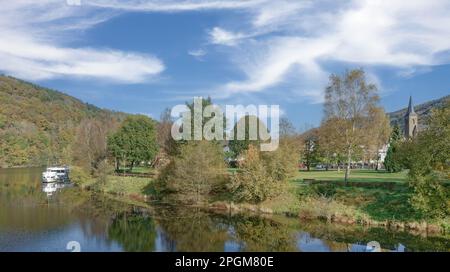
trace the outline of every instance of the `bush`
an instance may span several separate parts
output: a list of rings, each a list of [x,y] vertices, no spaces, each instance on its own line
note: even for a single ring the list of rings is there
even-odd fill
[[[298,166],[299,158],[300,151],[299,151],[296,143],[286,139],[281,141],[277,150],[269,152],[262,152],[262,158],[269,173],[275,180],[282,181],[289,179],[293,177],[297,174],[298,170]]]
[[[229,188],[237,201],[245,201],[253,203],[258,203],[275,196],[278,194],[281,188],[281,183],[276,182],[267,170],[259,152],[256,147],[250,144],[249,149],[243,152],[244,160],[239,166],[239,171],[232,176]]]
[[[69,175],[70,181],[79,186],[89,181],[90,180],[90,176],[80,167],[71,167]]]
[[[318,196],[329,197],[327,198],[333,197],[336,193],[336,185],[331,183],[326,183],[328,184],[319,184],[311,185],[312,188],[315,194]]]
[[[428,218],[443,218],[449,214],[449,208],[448,199],[449,195],[445,187],[441,185],[441,181],[440,181],[438,176],[434,174],[431,174],[424,177],[418,176],[410,180],[410,187],[412,188],[413,192],[410,197],[409,201],[413,208],[420,213],[423,217]]]
[[[94,171],[94,175],[97,179],[98,181],[102,183],[106,183],[108,175],[111,175],[114,171],[114,167],[109,164],[106,160],[104,160],[100,162],[97,167]]]
[[[232,176],[230,185],[228,187],[231,192],[237,201],[244,201],[252,203],[258,203],[275,198],[286,191],[287,181],[297,170],[296,166],[297,162],[295,149],[292,149],[288,144],[284,143],[275,151],[263,153],[259,152],[256,146],[250,145],[248,149],[242,153],[244,159],[239,166],[239,171]]]
[[[167,197],[171,200],[188,204],[200,203],[206,201],[213,192],[223,187],[228,176],[220,144],[206,141],[196,141],[194,142],[189,142],[180,147],[179,155],[175,156],[167,167],[163,171],[160,176],[158,183],[159,190]]]

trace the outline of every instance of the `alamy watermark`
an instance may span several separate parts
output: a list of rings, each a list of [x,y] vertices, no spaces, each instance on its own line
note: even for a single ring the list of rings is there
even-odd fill
[[[71,252],[81,252],[81,246],[79,242],[77,241],[69,241],[66,246],[66,249],[70,251]]]
[[[245,106],[241,105],[226,105],[224,111],[219,105],[211,105],[203,106],[203,99],[199,97],[194,98],[193,107],[188,109],[186,105],[178,105],[172,108],[171,114],[173,118],[176,118],[171,130],[171,134],[174,140],[184,140],[189,141],[194,140],[207,140],[211,141],[216,140],[261,140],[260,149],[262,151],[273,151],[277,149],[279,144],[279,120],[280,114],[279,105],[249,105]],[[249,116],[249,118],[244,117]]]

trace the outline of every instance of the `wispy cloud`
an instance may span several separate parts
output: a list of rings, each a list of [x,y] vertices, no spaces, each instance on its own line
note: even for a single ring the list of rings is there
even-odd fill
[[[259,4],[267,2],[269,0],[150,0],[146,1],[136,0],[130,0],[126,1],[122,0],[85,0],[83,3],[90,6],[115,9],[132,11],[159,12],[183,12],[187,11],[210,10],[244,9],[251,8],[259,5]]]
[[[248,35],[236,32],[236,33],[229,31],[226,30],[219,27],[215,27],[210,31],[209,32],[209,37],[210,43],[214,44],[232,46],[239,44],[239,40],[247,38],[251,36],[252,35]]]
[[[248,16],[249,23],[246,29],[239,27],[239,35],[231,35],[235,30],[217,27],[222,35],[213,35],[215,44],[238,46],[233,54],[234,64],[248,77],[244,80],[230,81],[218,89],[222,96],[224,91],[230,94],[244,92],[257,92],[285,84],[287,80],[291,80],[293,72],[298,75],[292,83],[292,91],[317,99],[321,93],[329,72],[325,68],[327,63],[343,63],[349,66],[387,66],[405,70],[418,66],[434,66],[449,61],[448,53],[450,49],[450,2],[443,0],[383,1],[356,0],[343,2],[327,1],[278,1],[255,8]],[[443,59],[442,54],[448,55]],[[258,32],[262,35],[253,35]],[[248,35],[243,33],[253,33]]]
[[[63,0],[19,1],[4,1],[0,7],[0,70],[20,76],[38,79],[69,76],[103,78],[127,82],[140,82],[158,75],[165,69],[163,62],[153,55],[100,48],[80,48],[71,46],[67,41],[76,30],[88,29],[122,12],[159,12],[172,13],[217,10],[232,12],[233,20],[224,20],[222,25],[208,26],[207,35],[209,44],[200,47],[210,46],[215,47],[188,51],[189,55],[200,58],[218,46],[226,46],[231,65],[244,76],[239,79],[222,82],[217,89],[222,96],[240,93],[256,93],[261,91],[278,89],[319,102],[329,73],[328,64],[342,63],[348,66],[391,67],[398,70],[400,74],[412,71],[450,62],[450,2],[446,0],[385,0],[345,0],[341,1],[325,0],[178,0],[81,0],[81,6],[67,6]]]
[[[112,17],[116,13],[95,10],[82,6],[67,6],[66,1],[46,0],[41,1],[19,0],[6,2],[0,4],[0,37],[0,70],[12,75],[29,79],[46,79],[64,77],[95,78],[128,83],[142,82],[150,79],[162,72],[165,68],[161,60],[151,55],[132,52],[125,52],[111,49],[85,48],[71,47],[66,44],[74,30],[81,30],[89,28]]]
[[[199,60],[202,60],[202,56],[203,57],[208,53],[205,50],[201,49],[196,49],[194,50],[189,50],[188,53],[189,55],[194,57],[195,58]]]

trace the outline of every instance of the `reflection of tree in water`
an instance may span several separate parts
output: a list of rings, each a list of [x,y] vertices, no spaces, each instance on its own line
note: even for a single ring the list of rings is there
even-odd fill
[[[295,229],[290,224],[271,218],[269,219],[256,216],[236,215],[231,216],[208,213],[195,208],[187,209],[164,209],[158,211],[158,224],[163,229],[162,238],[166,250],[175,251],[224,251],[226,242],[234,241],[240,246],[236,249],[246,251],[297,251],[296,244]]]
[[[151,217],[141,212],[130,212],[132,213],[125,212],[116,217],[108,229],[108,238],[119,243],[125,251],[138,252],[143,252],[154,251],[156,235],[155,223]]]
[[[243,251],[275,251],[284,252],[297,251],[295,235],[295,230],[288,225],[270,218],[265,218],[254,216],[233,216],[231,219],[234,230],[234,235],[237,242],[241,244]]]
[[[313,236],[323,240],[327,244],[329,245],[331,250],[336,251],[344,249],[342,245],[346,244],[350,247],[351,244],[356,244],[365,245],[371,241],[378,241],[383,249],[394,250],[401,244],[405,246],[407,251],[448,251],[450,247],[450,239],[440,236],[425,236],[415,235],[411,233],[398,231],[390,231],[383,228],[378,228],[374,227],[370,228],[365,228],[361,226],[353,226],[337,224],[328,224],[321,222],[311,221],[300,224],[300,228]],[[336,243],[340,243],[340,245],[335,249]]]
[[[170,209],[158,209],[157,213],[159,226],[163,229],[162,239],[167,247],[166,250],[189,251],[199,252],[206,251],[223,251],[225,243],[228,238],[228,227],[220,216],[211,216],[207,213],[195,208],[174,208]]]

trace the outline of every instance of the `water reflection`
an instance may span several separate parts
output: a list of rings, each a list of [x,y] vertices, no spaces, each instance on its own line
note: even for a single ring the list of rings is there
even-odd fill
[[[65,188],[69,188],[74,186],[73,185],[72,183],[63,182],[65,183],[57,182],[52,182],[50,183],[42,183],[42,190],[46,195],[49,198],[56,194],[59,191]]]
[[[42,185],[40,181],[40,169],[0,170],[0,251],[66,251],[66,244],[70,241],[79,241],[82,251],[366,251],[368,241],[379,241],[383,251],[448,251],[450,247],[450,239],[446,237],[436,237],[418,236],[403,232],[390,232],[380,228],[368,228],[328,224],[321,222],[301,222],[297,219],[280,216],[265,217],[249,215],[210,213],[198,208],[191,208],[156,206],[139,207],[112,200],[107,197],[81,191],[67,184]]]
[[[130,252],[146,252],[155,250],[156,231],[155,227],[155,223],[151,217],[148,214],[132,212],[130,213],[126,212],[116,217],[108,229],[108,238],[122,245],[123,249]]]

